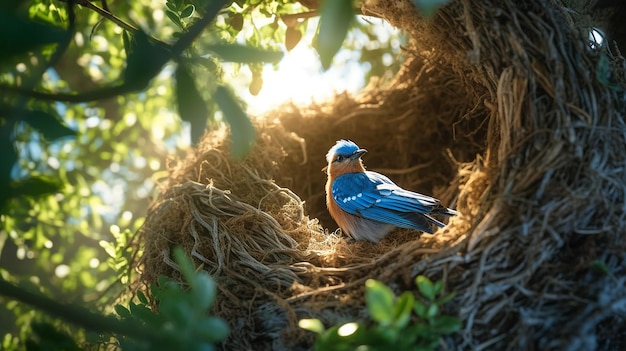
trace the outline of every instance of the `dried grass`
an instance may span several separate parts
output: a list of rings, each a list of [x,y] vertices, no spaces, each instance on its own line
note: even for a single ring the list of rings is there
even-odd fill
[[[223,349],[309,349],[313,337],[296,326],[298,318],[317,317],[327,325],[364,318],[363,284],[368,277],[385,281],[397,291],[412,289],[411,281],[418,273],[446,281],[446,289],[459,292],[448,308],[464,320],[463,332],[441,342],[449,348],[480,350],[486,349],[603,350],[623,348],[626,335],[626,143],[624,58],[589,48],[586,24],[592,20],[579,9],[565,8],[555,1],[452,1],[431,20],[421,19],[416,12],[397,10],[409,1],[367,1],[365,10],[385,18],[411,35],[406,64],[390,86],[371,88],[355,99],[341,94],[332,103],[304,107],[288,106],[256,121],[260,137],[252,154],[241,163],[228,156],[228,140],[223,132],[208,133],[196,150],[174,167],[159,199],[153,204],[139,237],[146,253],[138,264],[144,282],[153,283],[160,274],[178,278],[178,272],[168,255],[173,245],[180,245],[218,281],[220,295],[212,312],[226,319],[233,330]],[[462,213],[433,236],[401,229],[377,244],[361,242],[349,243],[332,231],[335,227],[324,207],[324,153],[339,138],[350,138],[370,151],[365,162],[371,169],[385,172],[404,187],[435,195]],[[598,76],[608,78],[615,86],[600,83]],[[610,65],[608,70],[600,69],[603,56]],[[610,273],[595,269],[601,261]]]

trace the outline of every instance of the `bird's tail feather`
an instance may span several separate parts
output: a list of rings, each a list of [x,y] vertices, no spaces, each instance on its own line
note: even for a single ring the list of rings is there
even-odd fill
[[[428,220],[430,222],[433,224],[437,225],[437,226],[442,228],[446,226],[445,225],[444,223],[440,221],[435,219],[428,215],[424,215]]]
[[[401,215],[409,221],[404,225],[396,224],[396,225],[407,228],[420,230],[421,231],[432,234],[433,232],[433,224],[443,228],[445,224],[431,217],[431,216],[415,212],[406,213],[406,212]]]
[[[432,210],[429,214],[437,216],[451,216],[458,215],[458,211],[448,208],[444,206],[440,205]]]
[[[457,214],[457,211],[441,206],[436,208],[428,214],[424,214],[416,212],[395,212],[398,216],[402,217],[406,220],[404,224],[394,223],[394,225],[407,228],[420,230],[421,231],[432,234],[433,232],[433,224],[441,228],[446,227],[444,223],[432,217],[431,215],[440,216],[451,216]]]

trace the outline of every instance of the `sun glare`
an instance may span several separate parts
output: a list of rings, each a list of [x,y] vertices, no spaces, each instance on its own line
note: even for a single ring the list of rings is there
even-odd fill
[[[332,98],[335,94],[345,92],[355,94],[366,85],[365,74],[369,66],[360,62],[360,50],[340,50],[336,56],[330,69],[323,72],[319,57],[311,44],[317,25],[317,19],[311,19],[307,31],[298,45],[284,56],[275,69],[272,65],[266,65],[263,74],[263,87],[256,97],[249,93],[248,89],[241,89],[241,97],[248,103],[248,112],[255,115],[262,115],[286,103],[291,102],[300,105],[323,102]],[[387,39],[397,31],[387,24],[377,25],[376,30],[380,38]],[[251,79],[250,73],[243,68],[238,76],[232,75],[233,81],[240,85],[247,86]],[[367,42],[367,36],[361,33],[363,41]],[[244,71],[248,72],[245,76],[240,74]]]
[[[334,67],[323,73],[318,56],[313,49],[303,43],[287,53],[275,71],[271,66],[265,68],[263,76],[263,86],[258,95],[254,96],[247,91],[244,98],[248,101],[250,112],[260,114],[276,108],[280,105],[290,101],[296,104],[309,104],[313,102],[320,102],[330,99],[335,93],[345,91],[356,93],[364,84],[364,76],[362,68],[355,64],[348,64]]]

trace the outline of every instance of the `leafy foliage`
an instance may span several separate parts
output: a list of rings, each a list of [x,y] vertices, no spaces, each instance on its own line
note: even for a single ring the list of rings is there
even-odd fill
[[[49,23],[44,23],[32,21],[23,15],[17,15],[8,11],[2,11],[0,14],[0,41],[3,45],[4,50],[0,54],[0,62],[6,61],[24,53],[46,44],[58,44],[65,40],[69,34],[62,29]]]
[[[120,319],[93,313],[79,306],[61,304],[42,295],[34,293],[0,280],[0,291],[7,296],[20,300],[96,333],[92,335],[92,342],[96,344],[111,343],[127,351],[152,350],[170,350],[180,348],[186,350],[214,350],[214,344],[225,339],[230,329],[222,319],[208,315],[208,311],[216,298],[216,285],[205,271],[195,271],[192,261],[177,247],[174,251],[174,258],[180,267],[182,275],[189,286],[189,290],[183,290],[179,283],[162,277],[157,284],[153,284],[151,288],[158,311],[152,311],[150,302],[142,292],[137,293],[138,304],[131,301],[128,308],[118,304],[115,310]],[[68,333],[47,322],[32,323],[33,333],[26,343],[26,349],[30,351],[46,350],[51,351],[83,350]]]
[[[151,285],[151,291],[158,305],[158,314],[150,309],[150,303],[143,293],[138,292],[139,303],[130,302],[129,308],[119,305],[115,306],[116,313],[124,320],[137,322],[160,337],[152,339],[120,338],[120,345],[125,350],[170,350],[174,349],[193,350],[213,350],[213,344],[225,339],[229,332],[229,327],[222,319],[208,315],[207,312],[214,303],[217,291],[215,283],[205,271],[196,271],[191,260],[177,247],[174,251],[174,259],[179,265],[184,279],[189,285],[189,291],[183,290],[180,284],[164,277],[159,278],[159,283]]]
[[[461,324],[460,318],[440,314],[441,306],[454,297],[454,293],[443,296],[443,284],[441,280],[434,283],[424,276],[419,276],[414,279],[422,298],[415,298],[412,292],[405,291],[398,298],[387,285],[381,282],[371,279],[366,282],[366,291],[365,295],[368,312],[374,323],[373,327],[356,321],[325,329],[321,321],[314,319],[304,319],[299,322],[300,327],[314,332],[318,335],[315,345],[315,350],[358,350],[362,349],[371,350],[434,350],[439,346],[439,337],[459,331]]]

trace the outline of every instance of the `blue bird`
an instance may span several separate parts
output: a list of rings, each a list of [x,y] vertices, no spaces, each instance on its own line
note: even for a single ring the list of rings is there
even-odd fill
[[[431,216],[448,216],[457,215],[456,211],[445,207],[435,198],[403,189],[398,186],[385,176],[376,172],[366,171],[361,158],[368,151],[358,147],[354,142],[346,140],[339,140],[328,152],[326,156],[328,165],[325,169],[328,176],[326,187],[326,201],[329,212],[340,228],[355,240],[367,240],[373,242],[377,242],[396,227],[414,229],[433,234],[433,225],[444,228],[444,224]]]

